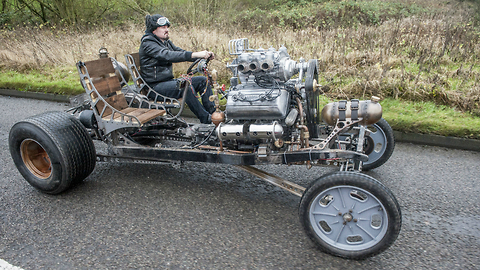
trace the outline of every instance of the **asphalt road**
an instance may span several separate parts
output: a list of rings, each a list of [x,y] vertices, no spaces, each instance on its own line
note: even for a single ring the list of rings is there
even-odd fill
[[[65,110],[69,106],[59,103],[0,96],[0,167],[0,258],[13,265],[28,269],[125,269],[132,268],[153,269],[434,269],[480,269],[480,192],[479,175],[480,153],[442,148],[398,143],[392,156],[385,165],[367,173],[386,184],[396,196],[402,208],[403,220],[402,230],[395,244],[382,254],[362,261],[350,261],[331,256],[318,251],[302,230],[297,213],[300,198],[270,185],[255,177],[229,166],[198,163],[185,163],[181,166],[163,165],[97,163],[95,170],[84,182],[65,193],[55,196],[42,194],[30,186],[17,171],[11,159],[8,148],[8,132],[15,122],[28,116],[51,110]],[[321,167],[308,170],[302,166],[263,166],[262,169],[304,185],[334,168]]]

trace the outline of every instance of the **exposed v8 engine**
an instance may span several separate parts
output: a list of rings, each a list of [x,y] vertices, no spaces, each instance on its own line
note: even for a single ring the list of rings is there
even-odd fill
[[[300,142],[300,138],[304,140],[315,134],[309,134],[309,127],[316,132],[317,114],[315,86],[318,75],[317,70],[317,60],[307,62],[303,59],[296,61],[291,59],[284,45],[278,50],[272,47],[268,49],[250,49],[247,39],[230,40],[229,47],[230,54],[238,56],[229,66],[233,74],[225,111],[226,115],[226,122],[219,125],[217,129],[218,137],[240,148],[266,142],[269,147],[282,148],[286,142],[290,144],[305,145],[305,141]],[[310,98],[312,103],[309,112],[304,111]],[[298,74],[296,79],[291,78]]]
[[[223,140],[235,139],[244,142],[248,141],[257,142],[261,139],[280,141],[285,133],[285,119],[291,108],[290,100],[292,95],[285,86],[285,82],[295,73],[296,62],[290,59],[285,46],[276,51],[273,47],[267,50],[259,49],[249,52],[241,49],[248,46],[245,40],[231,41],[230,53],[239,55],[230,66],[234,74],[231,80],[232,85],[229,94],[225,112],[229,123],[220,125],[218,129],[219,138]]]
[[[273,47],[267,50],[261,48],[254,50],[248,49],[248,39],[232,40],[229,45],[230,53],[239,56],[229,65],[234,75],[231,79],[231,87],[226,108],[226,112],[228,119],[242,120],[280,120],[285,119],[290,108],[289,102],[294,90],[294,83],[287,83],[293,75],[297,74],[299,70],[307,71],[304,61],[298,63],[290,59],[286,49],[283,45],[277,52]],[[239,80],[242,84],[237,84]]]
[[[272,47],[268,49],[250,49],[247,38],[229,41],[229,54],[238,56],[228,66],[233,73],[225,110],[226,120],[217,126],[217,135],[226,147],[243,150],[267,151],[271,150],[292,151],[303,148],[316,147],[321,149],[340,146],[346,149],[362,151],[364,144],[364,136],[358,136],[366,131],[358,131],[358,125],[370,125],[380,121],[382,114],[382,109],[376,98],[365,101],[354,100],[331,103],[321,109],[318,103],[319,88],[317,84],[318,78],[318,64],[316,59],[306,61],[302,58],[298,61],[292,60],[284,46],[277,50]],[[335,138],[338,134],[350,130],[354,132]],[[331,134],[324,140],[319,140],[320,134]],[[312,147],[311,140],[322,141]],[[370,149],[374,146],[365,145]],[[325,124],[321,125],[322,119]]]

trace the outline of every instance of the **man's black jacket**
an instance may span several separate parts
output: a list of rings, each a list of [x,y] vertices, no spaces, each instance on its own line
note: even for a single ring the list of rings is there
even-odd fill
[[[152,33],[147,33],[142,37],[139,51],[139,55],[141,68],[141,74],[146,83],[153,86],[160,82],[168,81],[174,78],[172,64],[173,63],[188,61],[195,61],[192,58],[192,52],[184,50],[176,46],[169,40],[163,42]]]

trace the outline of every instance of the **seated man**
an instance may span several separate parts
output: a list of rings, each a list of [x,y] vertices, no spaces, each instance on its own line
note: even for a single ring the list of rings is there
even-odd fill
[[[157,92],[165,96],[173,98],[181,98],[184,89],[180,89],[178,81],[174,79],[173,72],[172,63],[188,61],[192,62],[199,58],[208,59],[214,59],[214,53],[207,51],[193,52],[184,50],[174,45],[169,39],[169,32],[170,22],[166,17],[157,14],[146,16],[146,29],[145,34],[141,39],[141,43],[139,51],[141,70],[141,74],[146,83]],[[188,90],[185,98],[185,102],[191,110],[199,119],[201,123],[211,123],[211,115],[215,110],[214,103],[208,100],[212,93],[211,87],[207,83],[206,77],[202,76],[196,76],[192,78],[192,84],[194,91]],[[198,100],[195,93],[201,95],[202,104]]]

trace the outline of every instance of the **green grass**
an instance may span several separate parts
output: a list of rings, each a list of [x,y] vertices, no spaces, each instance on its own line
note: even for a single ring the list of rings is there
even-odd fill
[[[393,129],[404,132],[410,132],[428,134],[435,134],[444,136],[448,136],[477,139],[480,139],[480,117],[476,117],[468,113],[461,112],[446,106],[438,106],[431,102],[417,102],[403,101],[392,99],[386,99],[381,102],[383,109],[383,116],[389,123]]]
[[[29,70],[21,72],[10,70],[2,70],[0,74],[0,88],[15,89],[20,91],[24,91],[46,93],[50,93],[64,95],[76,95],[85,92],[79,82],[79,79],[77,71],[75,67],[58,67],[52,68],[46,67],[43,71],[33,70]]]

